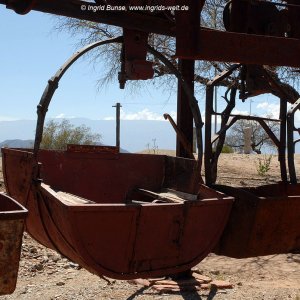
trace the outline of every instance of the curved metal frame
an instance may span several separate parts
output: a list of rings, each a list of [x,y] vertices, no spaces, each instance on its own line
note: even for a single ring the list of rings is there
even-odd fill
[[[120,43],[123,41],[123,37],[119,37],[103,41],[100,41],[90,44],[78,51],[67,60],[62,66],[48,82],[48,84],[45,89],[37,108],[38,119],[37,122],[34,149],[34,156],[36,157],[39,149],[42,138],[45,119],[46,114],[48,110],[49,105],[53,96],[55,92],[58,87],[58,83],[65,73],[71,66],[74,63],[82,56],[89,51],[99,46],[112,43]]]
[[[64,63],[64,64],[48,82],[37,108],[38,119],[37,122],[35,139],[34,146],[34,157],[37,157],[37,153],[40,147],[40,144],[42,140],[43,131],[46,113],[47,113],[49,105],[54,94],[58,86],[60,80],[73,63],[77,61],[80,57],[89,51],[95,48],[106,44],[115,43],[123,43],[123,37],[121,36],[119,37],[103,41],[100,41],[90,44],[78,51]],[[171,73],[173,73],[181,83],[183,88],[188,96],[189,100],[189,105],[191,109],[193,116],[196,128],[198,155],[199,168],[201,172],[201,169],[203,152],[202,139],[202,130],[203,124],[200,111],[199,109],[198,102],[195,98],[193,93],[186,82],[183,79],[182,75],[172,63],[165,57],[160,53],[150,46],[148,44],[148,52],[157,58],[165,65],[170,69]]]

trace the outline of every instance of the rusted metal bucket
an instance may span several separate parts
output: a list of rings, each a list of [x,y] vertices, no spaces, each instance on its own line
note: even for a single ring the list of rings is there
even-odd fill
[[[10,294],[14,292],[16,285],[19,265],[23,231],[24,227],[24,220],[27,215],[27,210],[13,199],[2,193],[0,193],[0,295]]]
[[[2,149],[4,177],[7,191],[30,210],[26,223],[26,229],[37,241],[59,252],[94,273],[118,279],[125,279],[163,276],[186,271],[201,261],[215,246],[227,222],[233,199],[201,185],[199,168],[196,161],[188,159],[169,157],[161,155],[121,154],[113,149],[98,147],[93,148],[73,146],[66,151],[55,151],[39,150],[37,160],[41,163],[40,172],[36,170],[37,165],[31,150]],[[40,177],[35,177],[35,173],[40,173]]]
[[[284,253],[296,252],[300,252],[300,184],[277,184],[267,185],[254,188],[245,188],[241,189],[225,186],[216,186],[217,189],[236,198],[226,227],[214,252],[218,254],[238,258],[242,258]]]

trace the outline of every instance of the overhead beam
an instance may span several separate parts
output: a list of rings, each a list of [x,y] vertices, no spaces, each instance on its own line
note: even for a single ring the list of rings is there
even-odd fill
[[[182,53],[177,53],[179,58],[185,59],[208,60],[212,61],[235,62],[250,64],[281,66],[300,67],[300,40],[295,39],[265,36],[228,32],[200,28],[197,39],[198,43],[197,50],[187,56],[183,49]],[[154,16],[139,13],[108,11],[102,11],[94,12],[91,10],[81,10],[81,4],[92,5],[91,3],[75,0],[37,0],[33,6],[33,10],[52,14],[81,19],[117,26],[149,32],[171,36],[176,36],[176,25],[172,21]],[[7,4],[8,0],[0,0],[0,4]]]
[[[95,7],[97,9],[98,5],[94,3],[76,0],[36,0],[32,6],[32,10],[62,16],[75,18],[100,23],[117,26],[125,28],[166,35],[175,35],[174,31],[175,29],[175,24],[168,20],[159,17],[133,12],[132,12],[101,10],[95,12],[90,8]],[[6,5],[11,1],[7,0],[0,0],[0,4]],[[85,9],[81,8],[85,5]]]
[[[275,37],[257,35],[229,32],[225,32],[214,30],[201,29],[199,34],[198,43],[198,50],[193,57],[193,59],[202,60],[214,61],[235,62],[247,64],[269,65],[276,66],[281,66],[300,67],[300,40],[296,39]]]

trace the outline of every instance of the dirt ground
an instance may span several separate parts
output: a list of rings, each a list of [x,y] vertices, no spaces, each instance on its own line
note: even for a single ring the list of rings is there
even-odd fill
[[[233,289],[218,289],[212,288],[195,292],[180,292],[169,294],[159,292],[150,287],[146,287],[128,282],[111,280],[108,282],[93,275],[56,253],[36,243],[29,235],[24,234],[19,274],[16,291],[12,295],[0,297],[0,299],[28,299],[32,300],[39,299],[108,299],[125,299],[129,300],[164,299],[176,300],[182,299],[186,300],[203,299],[207,300],[240,299],[274,299],[278,300],[285,299],[300,300],[300,254],[277,255],[237,260],[212,254],[195,267],[199,272],[210,277],[215,280],[227,280],[233,285]],[[270,169],[265,176],[259,176],[257,171],[258,155],[223,154],[220,162],[219,183],[243,186],[276,182],[279,178],[279,167],[276,156],[272,157]],[[300,166],[300,156],[296,156],[296,162],[298,171]],[[0,183],[3,190],[3,180],[0,174]]]

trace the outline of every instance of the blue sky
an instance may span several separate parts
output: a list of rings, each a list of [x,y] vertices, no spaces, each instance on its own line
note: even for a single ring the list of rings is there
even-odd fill
[[[0,120],[29,119],[36,119],[36,106],[48,80],[72,53],[77,49],[75,45],[79,41],[66,34],[53,31],[55,17],[31,11],[28,15],[20,16],[2,6],[0,6],[0,32],[2,41],[0,51],[0,73],[1,78],[0,101],[1,105]],[[175,113],[176,95],[170,98],[168,94],[150,87],[146,89],[146,93],[133,94],[127,90],[119,90],[117,81],[98,91],[96,86],[97,72],[88,61],[81,60],[72,67],[62,80],[49,110],[49,117],[63,116],[68,117],[87,117],[93,119],[109,119],[116,114],[112,106],[117,102],[121,102],[123,107],[122,117],[129,119],[145,118],[156,119],[161,119],[164,112]]]
[[[1,109],[0,114],[0,120],[31,119],[36,119],[36,106],[48,80],[72,53],[75,52],[78,41],[75,37],[71,38],[68,34],[55,32],[53,28],[56,22],[55,17],[37,12],[31,12],[23,17],[0,5],[0,33],[1,37],[0,60],[0,77],[1,81],[0,96]],[[167,112],[175,116],[176,106],[176,93],[170,94],[159,89],[154,89],[150,82],[146,89],[137,94],[132,94],[128,91],[119,90],[117,80],[99,92],[96,86],[97,72],[88,61],[81,60],[72,67],[60,83],[60,87],[54,97],[48,113],[48,117],[84,117],[92,119],[114,119],[115,111],[111,106],[120,101],[123,107],[121,115],[123,119],[131,120],[162,120],[162,114]],[[272,96],[263,96],[253,101],[251,105],[253,114],[260,110],[263,115],[278,112],[278,101],[274,101]],[[250,111],[250,102],[243,103],[240,102],[235,111],[246,113]],[[204,112],[204,106],[203,95],[197,95],[201,111]]]

